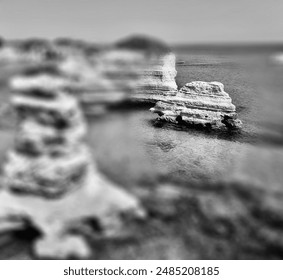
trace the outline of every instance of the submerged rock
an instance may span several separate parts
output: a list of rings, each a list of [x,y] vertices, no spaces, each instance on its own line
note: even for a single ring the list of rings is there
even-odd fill
[[[195,125],[210,128],[217,128],[225,126],[229,129],[237,129],[241,127],[242,122],[237,119],[236,108],[233,104],[229,94],[224,91],[224,85],[219,82],[211,82],[193,81],[195,82],[188,83],[183,87],[180,90],[176,95],[161,97],[159,102],[156,103],[155,107],[151,108],[150,111],[159,115],[157,121],[163,121],[175,123],[183,123],[189,125]]]

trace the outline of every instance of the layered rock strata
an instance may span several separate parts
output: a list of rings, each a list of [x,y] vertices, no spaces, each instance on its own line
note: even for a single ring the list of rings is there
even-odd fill
[[[91,164],[90,154],[86,146],[82,140],[85,136],[86,132],[86,127],[76,99],[52,88],[64,82],[59,79],[57,80],[53,79],[48,81],[48,77],[40,76],[38,82],[42,82],[41,89],[35,84],[36,78],[27,78],[21,92],[12,98],[12,104],[16,110],[21,122],[17,131],[15,149],[8,154],[8,160],[6,165],[4,166],[5,178],[9,187],[20,192],[37,193],[46,196],[57,196],[79,185],[84,176],[88,165]],[[18,80],[14,80],[14,88],[19,88],[22,81]]]
[[[160,96],[174,95],[177,91],[177,86],[175,80],[177,72],[175,68],[175,56],[169,48],[163,43],[151,38],[137,37],[132,37],[118,43],[113,47],[101,51],[95,56],[88,60],[72,58],[62,63],[61,67],[68,69],[69,73],[77,74],[78,78],[81,82],[82,87],[84,91],[81,95],[81,101],[87,113],[95,113],[98,106],[104,105],[108,105],[126,101],[145,101],[156,102]]]
[[[139,65],[139,78],[133,91],[129,98],[133,100],[148,101],[157,101],[160,95],[169,95],[176,94],[177,90],[175,79],[177,72],[175,68],[176,58],[174,54],[168,46],[162,42],[153,38],[142,37],[138,36],[133,36],[122,41],[117,44],[116,47],[121,50],[135,52],[141,54],[142,58]]]
[[[60,77],[56,78],[43,74],[34,77],[18,78],[12,81],[11,85],[17,93],[12,99],[12,105],[17,110],[19,124],[14,149],[8,153],[7,161],[3,169],[3,177],[4,189],[0,193],[0,230],[26,225],[26,221],[38,228],[42,235],[35,245],[35,253],[41,256],[65,258],[69,256],[86,257],[90,254],[90,250],[82,237],[72,233],[72,226],[89,218],[96,219],[106,236],[119,234],[122,226],[121,213],[129,212],[135,217],[145,215],[137,199],[115,185],[98,172],[93,161],[90,150],[84,140],[86,133],[86,124],[79,106],[77,99],[66,92],[62,89],[66,82]]]
[[[177,94],[177,85],[175,79],[177,72],[175,68],[175,55],[172,53],[167,53],[167,54],[154,57],[151,60],[144,68],[141,75],[141,78],[138,82],[135,90],[131,98],[138,100],[151,101],[155,101],[159,100],[159,96],[169,96]]]
[[[175,123],[183,123],[189,125],[195,125],[210,128],[217,128],[225,126],[229,129],[237,129],[241,127],[241,121],[237,119],[236,108],[233,104],[229,94],[224,91],[224,84],[217,82],[206,82],[197,81],[188,83],[183,87],[180,90],[177,94],[169,97],[161,97],[159,102],[156,103],[155,107],[151,108],[151,112],[159,114],[157,121],[163,121]]]

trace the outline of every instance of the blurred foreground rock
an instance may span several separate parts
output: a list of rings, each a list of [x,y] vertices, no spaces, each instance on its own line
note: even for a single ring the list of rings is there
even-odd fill
[[[133,218],[143,218],[144,212],[136,198],[106,179],[97,169],[93,161],[91,152],[85,142],[86,124],[82,115],[77,99],[63,90],[67,82],[61,77],[50,76],[44,72],[31,77],[17,77],[12,82],[12,89],[18,93],[12,98],[12,105],[17,110],[19,124],[16,136],[15,148],[8,153],[7,161],[3,169],[3,180],[4,188],[0,193],[0,232],[15,227],[24,227],[31,224],[41,232],[41,238],[35,242],[34,250],[37,256],[66,258],[71,256],[85,258],[91,253],[82,236],[72,233],[72,228],[78,223],[88,218],[96,220],[104,236],[120,235],[123,225],[122,215],[130,214]]]
[[[174,184],[168,183],[159,185],[150,189],[146,188],[136,189],[136,194],[142,202],[148,214],[147,219],[142,222],[129,222],[127,230],[131,233],[118,238],[93,233],[92,222],[84,220],[75,225],[70,223],[70,228],[85,237],[91,251],[90,258],[102,260],[133,259],[182,259],[186,260],[195,259],[283,259],[283,250],[282,191],[268,189],[259,183],[249,183],[245,181],[237,181],[233,182],[218,182],[199,185]],[[17,239],[13,239],[13,244],[17,244],[17,249],[13,253],[15,258],[33,258],[29,251],[30,243],[24,243],[19,241],[20,234],[17,234]],[[75,217],[82,204],[77,199],[72,201],[74,205],[68,212],[72,221]],[[64,239],[59,239],[62,245],[75,250],[75,243],[64,243]],[[59,249],[56,256],[51,242],[49,248],[54,251],[52,257],[59,258],[63,255]],[[46,212],[55,205],[46,203]],[[14,215],[10,220],[16,224],[17,220]],[[9,254],[3,250],[2,257]],[[100,203],[96,199],[94,203]],[[10,247],[14,248],[10,243]]]

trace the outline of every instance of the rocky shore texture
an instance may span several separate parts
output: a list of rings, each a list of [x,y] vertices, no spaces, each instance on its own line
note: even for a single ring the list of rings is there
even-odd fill
[[[158,122],[169,122],[179,124],[191,125],[209,128],[219,128],[225,126],[229,129],[237,129],[241,127],[241,121],[237,119],[236,108],[233,104],[229,94],[224,91],[224,84],[217,82],[211,82],[193,81],[195,82],[188,83],[183,87],[179,91],[177,94],[160,98],[161,101],[158,101],[154,107],[150,109],[152,113],[156,113],[160,116],[157,119]]]
[[[39,73],[32,77],[24,77],[14,78],[11,83],[13,89],[17,94],[12,97],[12,104],[17,112],[19,125],[16,133],[15,148],[8,153],[7,161],[3,168],[3,183],[4,187],[0,192],[0,232],[15,227],[24,227],[31,223],[40,231],[41,237],[35,244],[34,249],[36,254],[43,257],[56,257],[63,258],[71,256],[80,257],[87,257],[90,251],[83,238],[73,233],[73,227],[88,219],[94,219],[102,230],[105,236],[118,235],[122,227],[122,221],[121,214],[130,213],[132,217],[141,217],[144,213],[137,199],[106,179],[96,168],[90,151],[84,140],[87,131],[85,122],[77,99],[63,90],[67,82],[61,77],[55,77],[45,73]]]

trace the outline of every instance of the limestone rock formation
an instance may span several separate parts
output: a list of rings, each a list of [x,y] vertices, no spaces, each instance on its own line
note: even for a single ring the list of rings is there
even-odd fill
[[[142,38],[133,38],[124,41],[116,45],[101,51],[89,59],[78,56],[72,56],[60,62],[60,68],[66,73],[75,78],[80,89],[79,98],[87,114],[95,114],[100,108],[130,100],[139,101],[146,101],[157,102],[159,95],[169,95],[176,94],[177,88],[175,80],[176,73],[175,64],[175,56],[166,45],[153,39]]]
[[[176,59],[174,54],[167,45],[155,39],[144,37],[134,36],[118,43],[117,46],[119,49],[138,52],[144,56],[140,62],[139,71],[139,78],[133,91],[130,97],[131,100],[150,101],[157,101],[160,94],[161,95],[169,95],[176,94],[177,88],[175,80],[177,72],[175,68],[175,63]]]
[[[211,82],[193,81],[195,82],[188,83],[183,87],[180,90],[176,95],[160,98],[161,101],[156,103],[155,107],[151,108],[150,111],[159,115],[158,121],[163,121],[175,123],[183,123],[189,125],[194,125],[211,128],[217,128],[225,126],[229,129],[237,129],[241,127],[241,121],[237,119],[236,108],[233,104],[229,94],[224,91],[224,84],[217,82]]]
[[[96,168],[88,147],[84,140],[86,133],[86,124],[76,98],[63,90],[64,81],[61,77],[55,78],[43,73],[32,77],[20,77],[12,81],[11,85],[17,93],[12,99],[12,104],[17,112],[19,122],[14,149],[8,153],[7,161],[3,168],[3,180],[4,188],[0,193],[0,231],[6,229],[25,225],[26,221],[38,228],[42,235],[41,239],[35,244],[35,251],[39,256],[64,258],[71,255],[77,257],[87,257],[90,252],[83,238],[72,233],[72,226],[89,218],[96,219],[101,226],[104,235],[118,235],[122,225],[121,213],[130,212],[133,217],[143,216],[144,213],[137,199],[107,180]]]
[[[134,99],[148,101],[155,101],[159,100],[159,96],[168,96],[175,95],[177,91],[177,87],[175,79],[177,72],[175,68],[175,55],[172,53],[167,53],[169,54],[162,55],[152,58],[149,62],[144,68],[142,72],[141,78],[138,82],[137,86],[133,94],[132,98]]]

